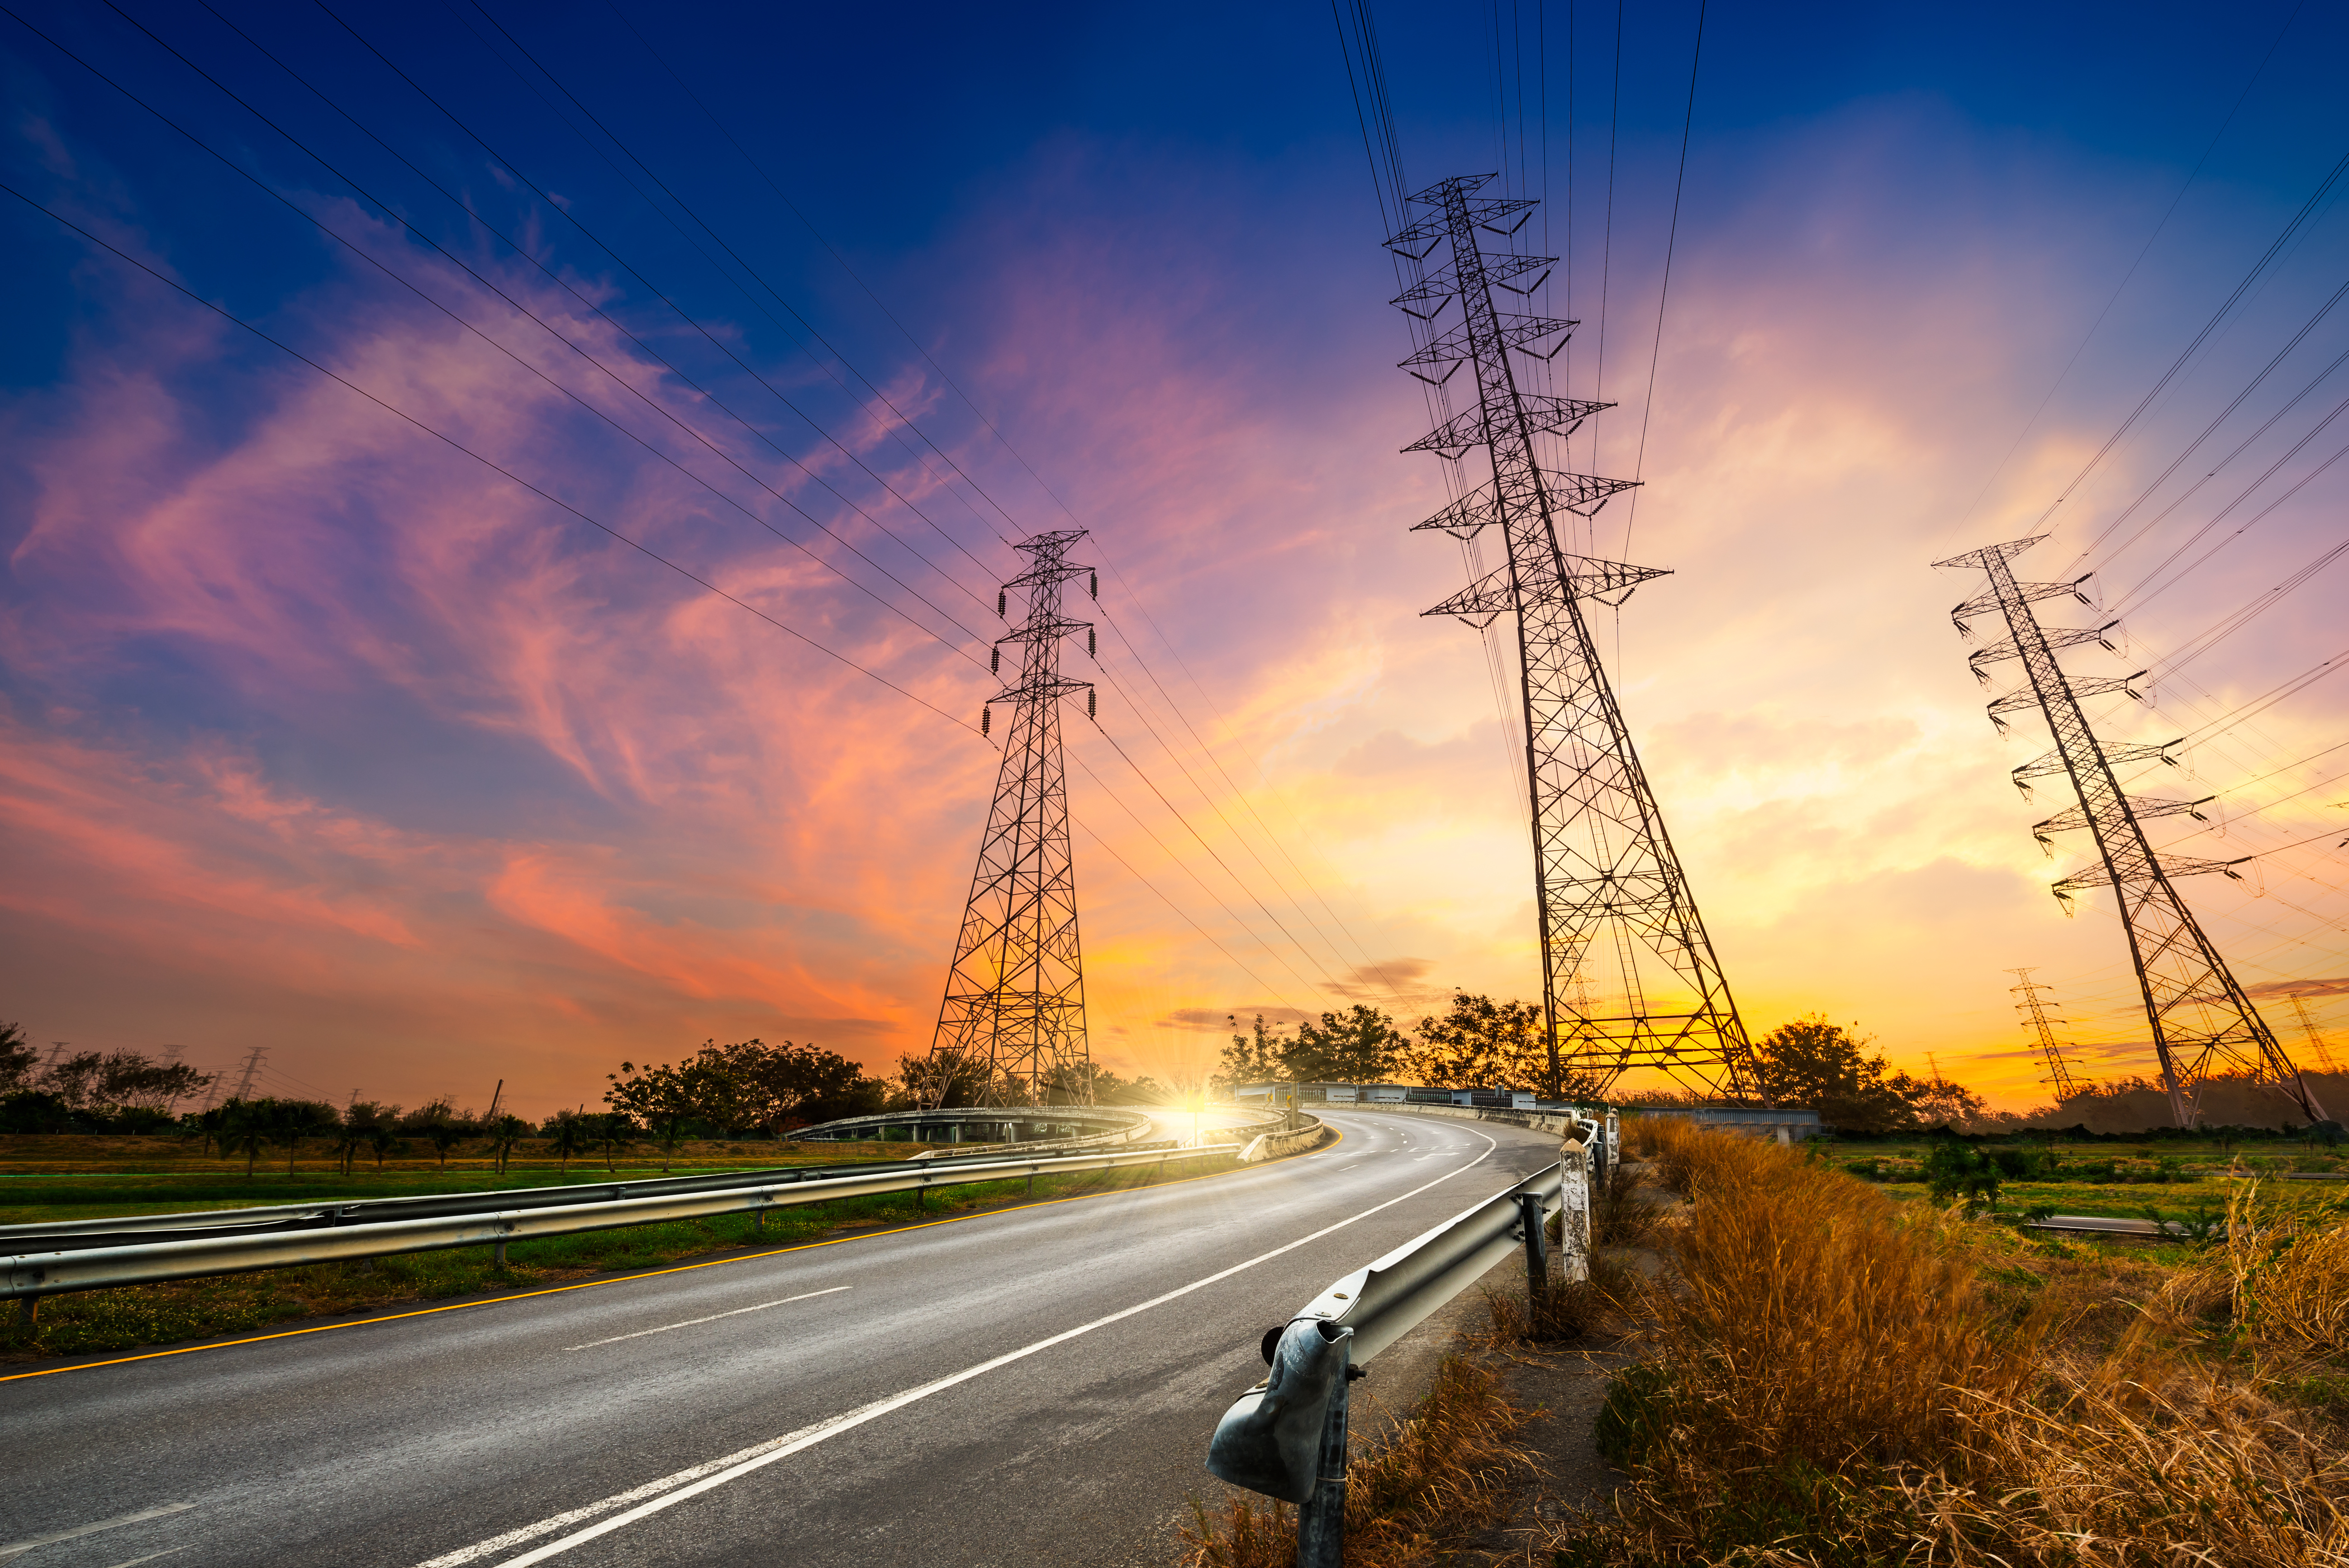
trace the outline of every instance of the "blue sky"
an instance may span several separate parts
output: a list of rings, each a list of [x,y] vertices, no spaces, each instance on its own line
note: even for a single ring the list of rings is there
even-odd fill
[[[0,1011],[50,1037],[226,1058],[265,1037],[289,1071],[407,1099],[453,1091],[485,1051],[551,1106],[600,1076],[604,1057],[749,1033],[818,1037],[877,1063],[924,1047],[994,758],[961,727],[986,684],[957,653],[1010,568],[1004,535],[1078,517],[1096,529],[1109,616],[1139,650],[1104,709],[1184,815],[1091,738],[1075,784],[1098,1049],[1124,1070],[1190,1071],[1227,1010],[1315,1011],[1364,995],[1410,1019],[1453,986],[1524,993],[1530,924],[1501,729],[1473,634],[1415,616],[1462,569],[1407,528],[1440,492],[1420,432],[1358,124],[1330,14],[1309,7],[1116,10],[336,7],[248,5],[127,10],[34,4],[22,15],[219,152],[208,154],[11,21],[0,34],[7,184],[526,479],[916,693],[931,712],[874,688],[13,201],[6,208],[0,687],[13,760],[0,827],[16,847]],[[2109,914],[2063,921],[2004,773],[2020,758],[1988,732],[1927,561],[2027,527],[2193,336],[2349,146],[2341,15],[2303,8],[1709,8],[1665,324],[1654,335],[1698,9],[1630,5],[1605,6],[1379,10],[1406,170],[1417,181],[1516,159],[1556,250],[1572,246],[1549,303],[1585,320],[1565,367],[1586,394],[1609,343],[1598,469],[1645,469],[1633,557],[1676,568],[1605,634],[1721,949],[1757,1027],[1816,1006],[2027,1097],[2000,969],[2039,961],[2126,1068],[2142,1036]],[[2051,573],[2123,509],[2339,285],[2346,246],[2338,190],[2075,501]],[[2320,682],[2196,757],[2200,783],[2236,802],[2228,840],[2268,851],[2322,831],[2342,698]],[[2336,468],[2128,619],[2128,656],[2154,662],[2325,548],[2344,494]],[[2317,848],[2275,849],[2272,885],[2196,884],[2258,985],[2326,984],[2346,975],[2337,870]],[[2333,653],[2338,580],[2319,577],[2120,726],[2191,729]],[[2106,572],[2113,600],[2208,522],[2223,537],[2333,450],[2321,435],[2229,519],[2209,515],[2340,397],[2327,382]],[[2347,328],[2325,316],[2213,441],[2225,450],[2341,350]],[[931,444],[874,422],[878,387]]]

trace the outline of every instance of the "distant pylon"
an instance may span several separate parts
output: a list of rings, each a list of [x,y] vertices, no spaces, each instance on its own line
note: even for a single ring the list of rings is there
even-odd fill
[[[2319,1032],[2306,1007],[2303,997],[2295,992],[2289,999],[2306,1037],[2314,1057],[2323,1071],[2329,1074],[2340,1071],[2325,1040]]]
[[[1988,665],[2010,658],[2023,663],[2027,683],[1988,705],[1991,718],[2002,729],[2005,713],[2039,707],[2056,742],[2056,750],[2013,769],[2013,781],[2027,799],[2033,778],[2066,775],[2077,803],[2033,827],[2044,846],[2051,832],[2085,828],[2094,834],[2100,861],[2052,884],[2066,911],[2076,893],[2104,885],[2115,888],[2172,1114],[2181,1129],[2196,1125],[2203,1086],[2215,1075],[2237,1072],[2278,1086],[2316,1123],[2328,1119],[2313,1094],[2172,885],[2172,877],[2216,871],[2239,879],[2234,861],[2157,858],[2145,834],[2146,820],[2196,811],[2202,802],[2131,798],[2117,784],[2116,766],[2146,759],[2170,762],[2170,745],[2100,744],[2079,705],[2082,696],[2134,692],[2135,676],[2069,680],[2054,655],[2058,649],[2107,639],[2116,622],[2094,628],[2048,630],[2038,625],[2033,603],[2067,594],[2088,603],[2081,582],[2021,583],[2009,562],[2045,535],[1980,549],[1933,564],[1986,571],[1990,591],[1953,607],[1952,619],[1962,635],[1971,636],[1965,616],[1998,611],[2010,635],[1976,651],[1968,661],[1978,679],[1989,683]]]
[[[1040,533],[1015,547],[1030,557],[1030,569],[1004,585],[999,614],[1014,589],[1025,591],[1027,614],[1015,631],[999,640],[990,664],[999,666],[1004,645],[1018,648],[1018,676],[989,701],[1010,706],[999,775],[934,1037],[932,1101],[941,1103],[956,1080],[977,1078],[982,1103],[1042,1102],[1055,1082],[1089,1099],[1091,1075],[1060,715],[1061,698],[1082,691],[1092,705],[1092,685],[1060,676],[1061,639],[1092,625],[1061,615],[1062,584],[1093,571],[1064,559],[1084,530]]]
[[[1534,201],[1474,197],[1489,175],[1451,178],[1409,199],[1432,213],[1385,242],[1415,263],[1447,244],[1448,263],[1424,274],[1392,303],[1430,325],[1428,342],[1401,366],[1439,387],[1464,362],[1474,368],[1476,403],[1409,447],[1455,460],[1477,445],[1487,448],[1494,477],[1417,527],[1468,539],[1490,525],[1503,531],[1507,563],[1424,614],[1455,616],[1481,630],[1504,613],[1516,614],[1548,1055],[1549,1092],[1558,1093],[1571,1074],[1606,1086],[1634,1068],[1658,1068],[1736,1100],[1765,1099],[1748,1039],[1578,601],[1626,592],[1664,572],[1566,553],[1556,525],[1560,511],[1587,518],[1634,482],[1545,469],[1535,449],[1537,433],[1569,434],[1607,404],[1521,391],[1511,354],[1556,355],[1575,323],[1499,310],[1492,289],[1531,290],[1555,258],[1482,253],[1475,232],[1515,232]],[[1464,319],[1439,334],[1432,325],[1455,297]],[[1594,1007],[1575,988],[1591,969],[1601,996]]]
[[[2050,1019],[2037,993],[2054,988],[2044,984],[2028,981],[2033,966],[2022,966],[2005,972],[2016,975],[2020,983],[2009,991],[2023,999],[2015,1006],[2034,1032],[2048,1068],[2048,1075],[2043,1081],[2052,1087],[2058,1105],[2078,1095],[2087,1087],[2074,1073],[2061,1044],[2055,1039],[2051,1024],[2064,1022],[2062,1018]]]
[[[244,1064],[238,1086],[230,1098],[236,1100],[243,1100],[250,1089],[257,1068],[265,1055],[266,1047],[256,1046],[251,1049]]]

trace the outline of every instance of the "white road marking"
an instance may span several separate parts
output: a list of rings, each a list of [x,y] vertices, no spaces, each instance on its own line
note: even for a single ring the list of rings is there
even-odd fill
[[[574,1523],[625,1507],[624,1511],[500,1563],[500,1568],[526,1568],[892,1412],[1057,1346],[1194,1293],[1340,1231],[1473,1169],[1498,1146],[1489,1135],[1475,1134],[1485,1140],[1488,1149],[1467,1165],[1311,1233],[1157,1296],[982,1362],[957,1373],[858,1408],[728,1456],[704,1463],[428,1561],[417,1568],[457,1568]]]
[[[153,1507],[39,1537],[0,1544],[0,1561],[5,1561],[44,1545],[88,1535],[191,1509],[197,1505],[192,1501],[181,1501]]]
[[[844,1285],[801,1295],[712,1315],[566,1347],[567,1351],[576,1351],[706,1323],[848,1290],[854,1287]]]
[[[130,1559],[111,1566],[111,1568],[136,1568],[137,1564],[151,1562],[159,1558],[168,1556],[188,1549],[183,1545]]]

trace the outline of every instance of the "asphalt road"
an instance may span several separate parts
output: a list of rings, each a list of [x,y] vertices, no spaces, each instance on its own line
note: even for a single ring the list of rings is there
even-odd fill
[[[1261,1375],[1257,1336],[1339,1276],[1556,1159],[1555,1139],[1493,1123],[1339,1111],[1343,1140],[1319,1154],[1155,1189],[1044,1204],[708,1267],[450,1312],[0,1384],[0,1563],[25,1568],[313,1564],[354,1568],[749,1564],[1164,1564],[1186,1495],[1206,1490],[1205,1443],[1224,1407]]]

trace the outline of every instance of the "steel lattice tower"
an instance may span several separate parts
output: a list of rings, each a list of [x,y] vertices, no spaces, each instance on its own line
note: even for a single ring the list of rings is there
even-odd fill
[[[2195,811],[2204,802],[2132,798],[2119,788],[2115,767],[2146,759],[2175,763],[2165,745],[2101,744],[2080,707],[2081,696],[2131,691],[2136,676],[2070,681],[2056,658],[2056,650],[2095,641],[2107,645],[2115,622],[2095,628],[2045,630],[2031,606],[2040,600],[2068,595],[2088,603],[2079,583],[2021,583],[2010,562],[2045,535],[1985,548],[1934,563],[1939,567],[1978,568],[1989,573],[1989,592],[1957,605],[1951,614],[1961,634],[1971,635],[1964,617],[1997,611],[2009,629],[2008,637],[1977,650],[1968,661],[1978,679],[1988,684],[1987,665],[2011,658],[2022,662],[2028,681],[1989,705],[1991,717],[2002,729],[2004,714],[2035,705],[2044,713],[2057,749],[2012,770],[2015,784],[2028,797],[2031,779],[2064,773],[2073,785],[2077,803],[2033,826],[2044,846],[2051,832],[2085,828],[2093,832],[2100,861],[2052,884],[2060,903],[2096,886],[2115,888],[2173,1118],[2182,1129],[2196,1124],[2203,1084],[2219,1074],[2239,1074],[2279,1086],[2315,1123],[2328,1119],[2303,1079],[2172,885],[2173,877],[2215,872],[2236,877],[2232,861],[2158,858],[2146,838],[2145,820]]]
[[[2062,1046],[2055,1038],[2051,1025],[2063,1019],[2050,1020],[2037,993],[2053,987],[2027,980],[2032,969],[2027,966],[2006,971],[2016,975],[2020,983],[2009,991],[2023,999],[2015,1005],[2018,1012],[2023,1013],[2027,1026],[2033,1029],[2050,1073],[2044,1080],[2054,1091],[2058,1105],[2076,1096],[2086,1087],[2074,1075]]]
[[[1064,559],[1084,530],[1039,533],[1014,547],[1030,557],[1030,569],[1003,586],[999,614],[1014,590],[1026,594],[1026,618],[996,645],[990,665],[999,670],[1006,645],[1017,648],[1018,677],[991,698],[981,726],[984,734],[994,704],[1011,707],[999,776],[934,1037],[935,1099],[942,1102],[953,1082],[978,1079],[980,1103],[1041,1103],[1055,1081],[1089,1097],[1090,1077],[1078,921],[1060,717],[1061,698],[1093,686],[1060,675],[1061,639],[1091,624],[1061,614],[1062,584],[1092,570]]]
[[[1630,589],[1664,572],[1567,553],[1558,540],[1557,512],[1591,517],[1609,498],[1637,482],[1547,470],[1537,459],[1537,433],[1569,434],[1607,404],[1526,392],[1518,387],[1511,351],[1554,356],[1576,323],[1499,310],[1491,291],[1550,267],[1555,258],[1481,253],[1475,230],[1513,233],[1535,201],[1475,197],[1489,175],[1449,179],[1410,199],[1431,213],[1385,242],[1417,263],[1444,244],[1450,258],[1392,303],[1431,324],[1454,297],[1464,317],[1401,365],[1416,375],[1473,366],[1477,402],[1408,448],[1455,459],[1479,444],[1488,449],[1494,478],[1419,526],[1464,539],[1496,525],[1506,537],[1506,564],[1424,614],[1454,615],[1481,628],[1504,613],[1516,614],[1552,1093],[1574,1072],[1608,1084],[1633,1068],[1657,1068],[1739,1100],[1764,1097],[1750,1045],[1578,601]],[[1602,994],[1597,1007],[1567,991],[1587,974]]]

